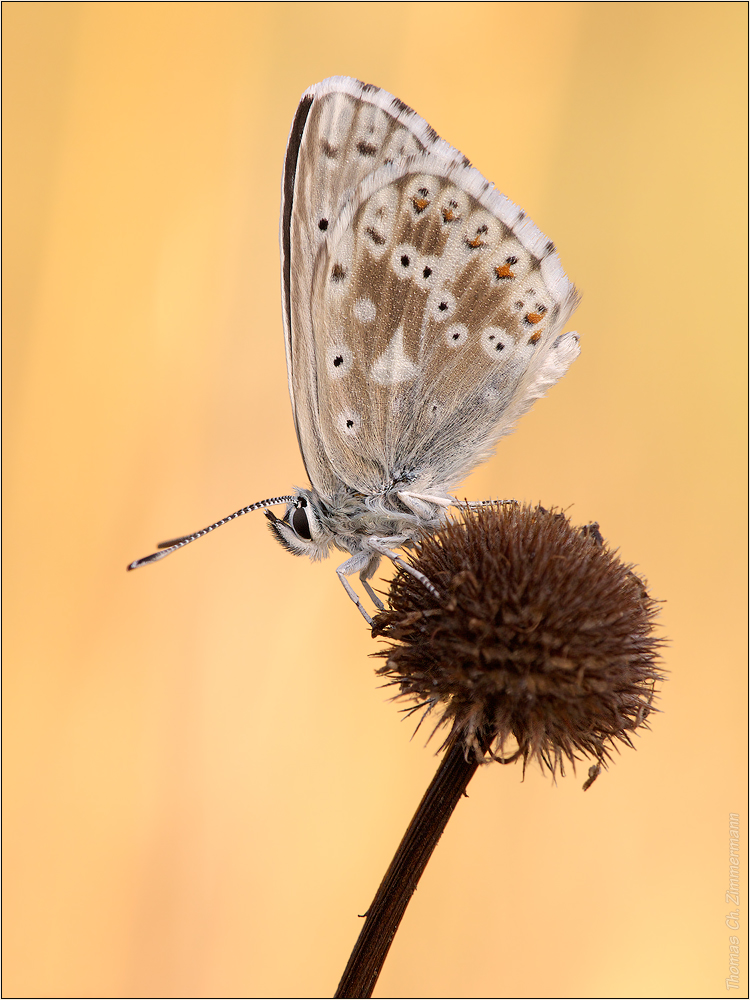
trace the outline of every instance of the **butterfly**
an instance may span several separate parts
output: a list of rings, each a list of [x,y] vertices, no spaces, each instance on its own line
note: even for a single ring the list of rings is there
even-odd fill
[[[579,299],[559,262],[554,246],[513,202],[503,195],[408,106],[382,89],[345,77],[332,77],[309,88],[302,96],[290,132],[283,175],[280,231],[283,310],[288,378],[295,427],[310,487],[252,504],[198,532],[162,543],[158,552],[130,564],[129,569],[153,562],[245,513],[264,508],[275,537],[289,552],[322,560],[333,547],[348,554],[336,573],[367,622],[372,621],[347,577],[356,573],[375,606],[384,607],[369,582],[384,556],[413,574],[435,593],[433,585],[394,551],[439,527],[456,500],[450,492],[477,465],[491,455],[497,442],[579,355],[578,335],[562,331]],[[266,509],[282,502],[287,506],[281,519]]]

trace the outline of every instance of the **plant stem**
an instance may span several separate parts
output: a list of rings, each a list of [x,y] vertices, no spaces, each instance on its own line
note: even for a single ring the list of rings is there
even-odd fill
[[[472,753],[468,761],[462,739],[453,739],[450,744],[406,832],[366,914],[365,922],[335,994],[335,998],[370,998],[387,955],[410,899],[450,817],[479,765]],[[485,750],[491,742],[491,738],[480,743]]]

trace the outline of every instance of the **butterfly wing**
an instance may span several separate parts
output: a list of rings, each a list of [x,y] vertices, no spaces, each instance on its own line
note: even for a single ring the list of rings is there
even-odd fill
[[[447,164],[465,162],[465,157],[442,140],[418,114],[383,90],[346,77],[334,77],[312,87],[302,97],[290,132],[282,186],[281,240],[282,260],[282,293],[289,386],[294,419],[303,459],[312,485],[324,496],[332,494],[343,480],[331,464],[320,425],[320,405],[315,340],[312,293],[316,261],[347,204],[362,181],[387,162],[427,152]]]
[[[514,204],[500,194],[417,115],[383,91],[340,78],[311,89],[301,103],[289,146],[282,224],[289,375],[298,436],[311,483],[325,496],[343,484],[365,494],[377,494],[396,485],[414,492],[446,491],[491,453],[496,442],[546,389],[561,376],[578,353],[577,336],[560,334],[576,303],[576,293],[558,263],[554,248]]]

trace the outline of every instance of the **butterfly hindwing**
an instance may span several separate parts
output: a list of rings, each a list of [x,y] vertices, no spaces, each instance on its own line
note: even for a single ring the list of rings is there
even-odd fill
[[[389,165],[367,178],[346,206],[337,225],[319,253],[314,276],[313,303],[320,428],[327,459],[343,482],[364,493],[376,493],[396,482],[410,482],[414,490],[448,490],[490,453],[495,443],[546,388],[560,377],[579,351],[576,337],[558,338],[575,304],[575,294],[546,240],[507,199],[495,192],[477,171],[458,163],[448,167],[425,154]]]

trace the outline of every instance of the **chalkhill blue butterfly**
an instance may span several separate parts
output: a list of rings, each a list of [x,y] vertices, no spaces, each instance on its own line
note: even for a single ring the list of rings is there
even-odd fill
[[[432,591],[434,587],[394,551],[443,524],[456,485],[494,450],[496,443],[552,384],[559,380],[579,353],[578,335],[563,331],[579,296],[561,268],[554,246],[524,214],[409,107],[383,90],[347,77],[332,77],[303,93],[291,130],[284,165],[280,230],[283,310],[289,388],[298,440],[311,486],[247,506],[196,533],[162,543],[158,552],[130,564],[129,569],[153,562],[243,514],[285,503],[281,519],[266,509],[275,536],[288,551],[320,560],[334,547],[348,554],[336,573],[367,621],[371,620],[347,577],[355,573],[377,607],[383,606],[369,583],[384,555],[418,577]]]

